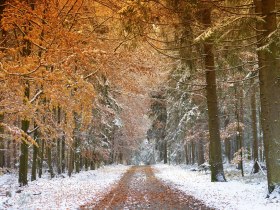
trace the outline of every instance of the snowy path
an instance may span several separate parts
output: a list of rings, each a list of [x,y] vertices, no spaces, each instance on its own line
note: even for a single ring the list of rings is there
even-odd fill
[[[117,187],[104,197],[104,199],[99,202],[94,201],[82,207],[86,209],[203,209],[210,209],[200,202],[192,197],[172,188],[155,178],[152,168],[149,166],[139,166],[141,167],[134,166],[123,176],[119,183]]]
[[[39,209],[76,209],[80,206],[90,201],[94,200],[98,201],[108,192],[111,190],[114,185],[119,181],[122,176],[129,168],[128,166],[118,165],[112,165],[103,167],[97,170],[84,172],[78,174],[74,174],[69,178],[66,174],[64,179],[63,177],[58,178],[48,179],[48,177],[42,178],[36,181],[30,182],[28,186],[19,188],[17,178],[15,175],[8,175],[0,176],[0,210],[5,209],[22,209],[26,210]],[[4,196],[8,190],[11,194],[11,197]],[[15,192],[21,190],[20,194]]]
[[[240,175],[231,177],[229,175],[233,175],[236,171],[232,168],[225,167],[226,172],[228,170],[227,182],[217,183],[210,182],[210,174],[206,174],[203,172],[192,171],[186,166],[173,166],[160,164],[154,166],[155,176],[164,182],[184,192],[189,195],[192,195],[196,198],[202,201],[207,205],[213,208],[219,209],[234,210],[280,210],[280,195],[271,195],[269,199],[266,198],[267,192],[267,184],[264,175],[253,175],[247,174],[243,179]]]

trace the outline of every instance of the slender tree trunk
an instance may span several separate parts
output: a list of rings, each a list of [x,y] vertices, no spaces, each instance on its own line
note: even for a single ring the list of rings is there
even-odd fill
[[[4,113],[0,113],[0,163],[0,167],[4,167],[5,163],[4,140],[2,136],[4,133],[4,127],[1,125],[4,121]],[[1,32],[2,30],[1,37],[1,46],[5,46],[6,44],[6,33],[3,29],[2,24],[1,26]],[[0,23],[1,25],[2,16],[6,1],[7,0],[1,0],[0,3]],[[0,97],[1,100],[4,98]]]
[[[280,141],[279,137],[280,135],[280,122],[279,118],[280,108],[280,79],[280,68],[278,56],[278,51],[276,43],[272,42],[269,47],[269,50],[263,52],[263,68],[261,68],[259,73],[261,101],[262,119],[263,134],[264,138],[265,154],[267,168],[267,172],[268,188],[269,193],[273,192],[275,188],[280,188],[280,163],[279,165],[280,155],[279,149]],[[262,0],[262,15],[265,21],[263,25],[264,32],[263,35],[265,39],[272,34],[277,28],[275,0]]]
[[[66,149],[65,144],[65,135],[63,135],[61,145],[62,143],[61,148],[62,146],[61,151],[61,169],[62,173],[65,173],[66,162],[65,153]]]
[[[163,153],[164,157],[164,164],[167,164],[168,154],[167,147],[167,143],[165,139],[163,145],[163,151],[164,149]]]
[[[52,179],[54,177],[54,173],[52,163],[52,150],[51,145],[47,145],[47,162],[49,170],[49,172]]]
[[[31,181],[32,181],[36,180],[37,164],[37,158],[39,150],[39,148],[35,145],[33,145],[33,155],[32,168]],[[38,139],[39,137],[38,132],[36,129],[34,132],[34,138],[37,144],[38,144]],[[34,125],[35,129],[37,125],[35,123]]]
[[[188,149],[188,144],[187,143],[184,145],[185,153],[185,157],[186,163],[188,166],[189,162]]]
[[[4,115],[2,114],[0,114],[0,163],[0,167],[4,167],[5,163],[5,155],[4,148],[5,150],[4,144],[4,140],[2,136],[1,135],[5,134],[4,133],[4,128],[1,124],[2,122],[3,124],[4,119]]]
[[[192,164],[195,164],[195,145],[194,141],[191,141],[191,160]]]
[[[252,79],[251,86],[251,115],[252,127],[253,145],[253,150],[252,155],[253,153],[253,158],[251,158],[255,161],[257,161],[259,160],[258,155],[258,151],[259,147],[258,145],[257,128],[257,118],[256,95],[255,93],[256,91],[255,85],[252,83],[254,82]],[[258,173],[259,172],[259,168],[258,164],[254,164],[254,173]]]
[[[56,157],[57,173],[60,174],[62,173],[61,162],[61,140],[59,137],[57,140],[57,152]],[[62,108],[58,107],[57,112],[57,117],[58,125],[60,125],[61,121],[61,109]]]
[[[71,147],[69,150],[69,157],[68,172],[68,173],[69,178],[72,174],[74,167],[74,153]]]
[[[19,182],[20,186],[23,186],[28,184],[27,173],[28,175],[28,144],[26,143],[26,139],[24,139],[23,141],[22,139],[21,146],[20,163],[19,170]],[[22,120],[22,123],[21,128],[26,135],[29,128],[29,124],[30,124],[29,120]],[[25,89],[25,96],[28,100],[30,92],[28,83],[27,86]],[[22,138],[27,138],[23,136]]]
[[[40,155],[39,168],[39,172],[38,174],[40,179],[42,176],[43,167],[44,157],[45,143],[45,141],[41,139],[40,142],[41,140],[41,150]]]
[[[198,165],[200,165],[204,163],[205,162],[204,153],[204,141],[202,140],[200,140],[198,144]]]
[[[228,163],[230,163],[232,159],[231,156],[231,142],[230,138],[226,138],[225,141],[225,150],[226,156],[228,160]]]
[[[241,170],[242,177],[244,176],[243,163],[243,132],[242,128],[240,124],[241,123],[243,122],[243,92],[242,85],[239,92],[238,92],[237,88],[239,88],[235,86],[235,98],[236,102],[235,107],[235,111],[237,123],[237,150],[240,154],[240,160],[238,164],[238,169]],[[240,105],[238,108],[238,100]]]
[[[208,118],[208,122],[210,138],[209,153],[210,151],[210,160],[209,160],[211,167],[211,182],[222,182],[226,181],[224,175],[222,158],[220,133],[219,124],[218,102],[216,88],[216,75],[213,50],[213,44],[211,40],[207,40],[204,44],[205,63],[206,73],[206,88],[207,96]],[[207,28],[211,26],[211,9],[206,6],[207,8],[201,11],[202,13],[202,20],[205,27]]]

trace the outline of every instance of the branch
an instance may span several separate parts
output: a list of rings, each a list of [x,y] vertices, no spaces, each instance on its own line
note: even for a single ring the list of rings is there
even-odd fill
[[[42,94],[43,92],[43,90],[39,90],[29,102],[32,103],[38,98],[38,96]]]

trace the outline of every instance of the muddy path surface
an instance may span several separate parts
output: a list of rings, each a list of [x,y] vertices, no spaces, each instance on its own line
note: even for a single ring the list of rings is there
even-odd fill
[[[134,166],[127,171],[121,179],[117,186],[110,192],[100,201],[96,203],[96,202],[89,203],[81,207],[81,209],[112,209],[116,210],[127,209],[151,209],[155,210],[157,209],[161,210],[170,209],[174,210],[185,209],[187,210],[192,209],[198,210],[197,209],[205,210],[211,209],[193,197],[187,195],[182,192],[171,187],[157,179],[153,173],[153,169],[149,166]]]

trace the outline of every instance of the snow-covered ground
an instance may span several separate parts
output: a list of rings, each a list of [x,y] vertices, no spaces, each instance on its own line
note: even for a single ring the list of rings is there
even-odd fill
[[[22,188],[18,187],[17,178],[14,174],[7,174],[0,177],[0,209],[29,209],[27,210],[36,209],[76,209],[80,206],[94,200],[98,200],[102,198],[107,191],[108,193],[113,186],[129,168],[128,166],[118,165],[112,165],[103,167],[97,170],[84,172],[78,174],[74,174],[69,178],[66,174],[64,179],[64,177],[49,179],[45,177],[29,183],[28,186]],[[23,190],[19,193],[17,193],[18,190]]]
[[[262,173],[251,175],[248,169],[245,177],[241,178],[240,172],[235,169],[231,164],[225,167],[228,182],[220,183],[216,183],[210,182],[210,174],[196,171],[190,171],[191,168],[186,166],[173,166],[160,164],[154,166],[153,165],[156,177],[171,185],[187,194],[192,195],[196,198],[202,201],[210,207],[213,207],[219,209],[258,210],[280,210],[280,195],[271,195],[270,198],[266,198],[267,194],[267,189],[265,177]]]

